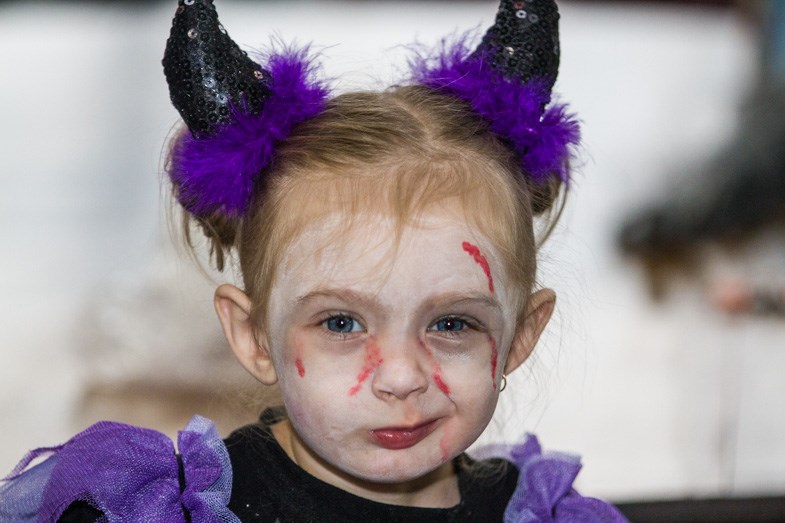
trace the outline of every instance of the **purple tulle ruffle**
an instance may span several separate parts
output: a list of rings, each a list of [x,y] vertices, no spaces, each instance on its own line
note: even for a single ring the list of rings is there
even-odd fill
[[[551,96],[548,81],[535,79],[524,83],[515,78],[508,78],[500,71],[494,68],[486,52],[473,52],[467,42],[468,36],[453,42],[443,41],[440,49],[433,55],[422,53],[410,62],[414,82],[453,95],[470,103],[473,109],[490,123],[492,131],[509,142],[519,155],[523,172],[536,182],[542,183],[552,176],[557,176],[565,183],[569,182],[568,161],[571,156],[571,148],[580,142],[580,127],[576,116],[568,111],[567,106],[562,104],[550,104]]]
[[[33,450],[25,457],[0,486],[0,520],[19,522],[55,522],[65,509],[79,499],[102,511],[108,523],[133,521],[178,523],[186,521],[185,509],[194,523],[239,523],[239,519],[227,508],[231,492],[232,474],[228,453],[214,425],[207,419],[196,416],[178,436],[178,446],[182,461],[184,491],[180,486],[180,469],[173,444],[167,436],[155,431],[112,422],[98,422],[60,446]],[[31,461],[51,453],[45,461],[29,468]]]
[[[265,68],[269,74],[270,95],[259,114],[249,114],[235,107],[234,121],[212,136],[197,139],[189,133],[182,133],[174,147],[170,176],[177,189],[178,200],[190,212],[198,216],[220,211],[233,216],[243,215],[248,207],[258,175],[273,162],[276,145],[288,136],[295,125],[318,114],[323,110],[328,94],[327,87],[312,78],[315,67],[306,49],[285,48],[281,52],[271,53]]]
[[[543,453],[536,436],[529,435],[524,443],[510,447],[498,447],[479,451],[477,457],[488,457],[492,455],[506,459],[514,463],[520,472],[517,486],[505,511],[504,523],[626,523],[627,519],[613,506],[599,499],[581,496],[572,485],[581,468],[580,458],[572,455],[553,452]]]

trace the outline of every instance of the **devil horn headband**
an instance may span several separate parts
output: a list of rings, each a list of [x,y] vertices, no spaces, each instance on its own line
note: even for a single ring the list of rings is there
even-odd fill
[[[243,215],[247,209],[260,173],[273,161],[276,145],[288,136],[293,126],[316,115],[323,110],[328,90],[319,82],[311,79],[315,68],[307,56],[307,50],[287,49],[267,57],[265,68],[250,59],[226,33],[220,23],[212,0],[180,0],[163,59],[163,64],[172,102],[191,132],[182,134],[174,144],[170,172],[178,200],[190,212],[198,216],[219,212],[234,216]]]
[[[518,154],[523,174],[536,183],[543,183],[555,176],[565,183],[569,182],[568,167],[571,146],[579,144],[580,131],[578,121],[563,104],[550,105],[551,91],[557,77],[560,55],[558,26],[559,12],[553,0],[502,0],[494,25],[489,29],[476,49],[471,50],[464,39],[449,43],[445,41],[435,55],[420,55],[411,63],[415,81],[467,101],[481,115],[488,121],[493,132],[507,141]]]
[[[287,138],[293,126],[322,112],[328,97],[327,88],[311,77],[315,69],[304,50],[289,50],[269,56],[265,68],[250,59],[224,31],[211,0],[180,0],[163,60],[172,102],[191,132],[182,134],[174,144],[170,173],[181,205],[199,217],[219,211],[236,217],[245,214],[260,174],[272,162],[277,144]],[[419,56],[412,63],[414,81],[467,101],[517,153],[525,175],[539,184],[554,176],[568,182],[567,166],[571,146],[579,142],[579,125],[564,105],[548,105],[559,66],[558,8],[552,0],[502,0],[494,25],[487,31],[478,47],[472,51],[463,39],[452,44],[445,43],[435,56]]]
[[[559,14],[555,2],[538,0],[518,1],[504,0],[501,4],[496,17],[495,23],[486,33],[477,49],[472,54],[472,58],[480,60],[491,59],[493,68],[507,77],[524,83],[532,80],[540,80],[549,91],[555,82],[558,72],[560,57],[558,20]]]

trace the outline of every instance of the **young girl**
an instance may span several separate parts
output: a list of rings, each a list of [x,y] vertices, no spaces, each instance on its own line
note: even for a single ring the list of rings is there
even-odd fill
[[[178,8],[163,63],[173,101],[188,127],[172,145],[169,170],[175,193],[190,222],[205,231],[217,268],[223,269],[234,255],[243,275],[243,289],[227,284],[216,289],[215,306],[225,335],[239,362],[264,385],[279,386],[284,407],[266,410],[258,424],[239,429],[222,442],[210,422],[197,416],[178,437],[178,451],[158,432],[107,422],[97,423],[62,446],[31,452],[0,486],[0,517],[17,521],[624,521],[612,506],[579,495],[570,487],[581,465],[573,456],[543,454],[535,437],[509,450],[503,459],[473,461],[464,452],[487,427],[509,374],[528,358],[553,311],[556,295],[549,289],[534,290],[536,245],[533,218],[551,209],[568,177],[569,146],[577,144],[577,124],[561,105],[548,105],[558,66],[558,13],[552,1],[503,1],[495,23],[474,51],[459,41],[413,63],[413,83],[381,92],[356,92],[330,98],[302,51],[271,54],[264,67],[250,60],[225,33],[209,0],[183,0]],[[29,462],[46,452],[53,455],[32,468]]]

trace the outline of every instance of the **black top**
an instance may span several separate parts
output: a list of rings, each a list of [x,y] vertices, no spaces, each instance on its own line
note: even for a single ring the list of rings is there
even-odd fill
[[[283,409],[268,409],[263,413],[259,422],[236,430],[225,441],[232,465],[233,483],[229,508],[244,523],[275,523],[339,521],[343,522],[386,523],[419,521],[436,522],[489,522],[502,521],[504,511],[517,483],[518,471],[513,464],[500,459],[477,462],[463,454],[452,460],[458,474],[461,502],[454,507],[442,509],[399,506],[375,502],[349,493],[322,481],[307,473],[292,461],[274,438],[270,426],[282,419]],[[60,523],[92,523],[98,521],[102,513],[84,502],[76,501],[58,518]]]
[[[307,473],[291,460],[273,437],[269,427],[280,419],[280,411],[266,410],[259,423],[244,427],[234,432],[225,440],[231,460],[234,480],[229,508],[244,522],[309,522],[313,521],[372,522],[386,523],[420,521],[435,522],[487,522],[502,521],[504,510],[516,486],[519,471],[511,464],[503,460],[474,461],[463,453],[453,461],[458,473],[461,502],[452,508],[440,509],[390,505],[369,500],[349,493],[322,481]]]

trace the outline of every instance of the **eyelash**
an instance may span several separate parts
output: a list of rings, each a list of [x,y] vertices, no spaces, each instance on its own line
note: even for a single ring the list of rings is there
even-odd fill
[[[431,331],[440,333],[440,335],[457,337],[469,330],[480,330],[480,327],[477,322],[462,316],[451,315],[440,318],[431,325],[428,330]],[[464,327],[457,330],[439,330],[435,327],[442,322],[458,322]]]
[[[331,335],[343,338],[359,332],[364,332],[365,329],[361,322],[359,321],[351,315],[346,313],[331,313],[330,315],[322,319],[319,323],[320,326]],[[329,323],[337,320],[345,320],[352,323],[351,330],[347,331],[334,330],[330,328]],[[353,327],[358,326],[360,330],[355,331]]]
[[[360,321],[350,314],[341,312],[331,313],[320,320],[318,324],[328,335],[342,338],[346,338],[352,335],[365,332],[365,327]],[[455,315],[449,315],[438,319],[429,326],[427,330],[438,334],[445,337],[458,337],[471,330],[475,331],[479,331],[483,330],[483,326],[475,320],[463,316]],[[330,323],[337,320],[344,320],[352,323],[351,330],[347,331],[334,330],[330,328]],[[439,330],[435,327],[442,322],[455,322],[460,324],[462,328],[455,330]],[[354,330],[356,326],[359,330]]]

